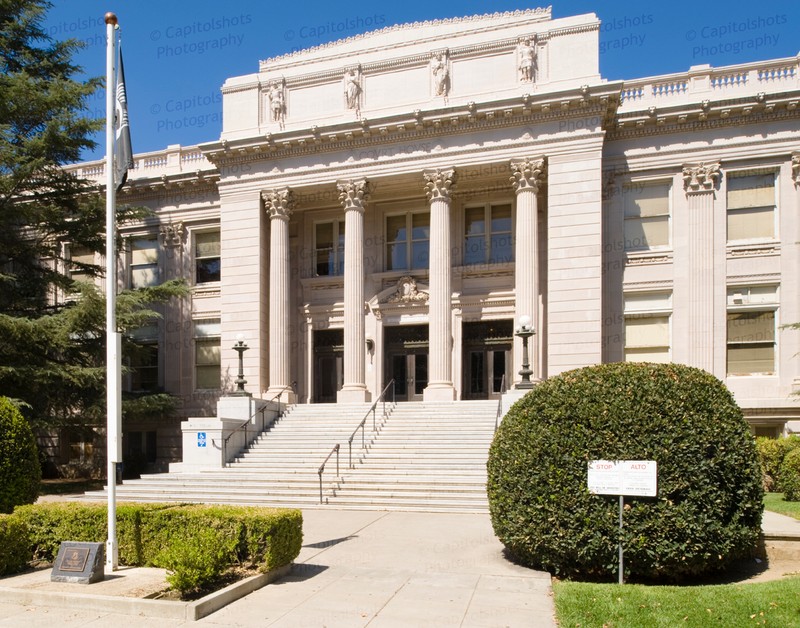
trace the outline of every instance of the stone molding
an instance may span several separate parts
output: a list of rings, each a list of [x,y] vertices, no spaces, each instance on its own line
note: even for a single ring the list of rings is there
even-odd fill
[[[684,164],[682,171],[684,186],[687,194],[709,192],[713,192],[720,176],[721,176],[719,162],[708,163],[702,162],[698,164]]]
[[[292,214],[295,206],[295,203],[293,191],[288,188],[280,188],[282,189],[262,191],[262,198],[264,202],[266,211],[271,219],[279,219],[288,220]]]
[[[183,222],[164,224],[160,228],[160,235],[163,245],[168,248],[177,248],[182,247],[186,232]]]
[[[540,157],[538,158],[526,158],[522,161],[517,162],[512,161],[510,165],[512,176],[510,177],[514,190],[518,194],[524,191],[530,190],[537,194],[545,180],[546,164],[546,157]]]
[[[357,180],[341,181],[336,184],[339,194],[339,199],[343,206],[345,212],[353,209],[363,213],[371,190],[371,184],[365,179]]]
[[[794,181],[795,185],[800,186],[800,150],[792,153],[791,160],[792,158],[792,174]]]
[[[423,175],[426,181],[425,190],[429,203],[435,200],[442,200],[449,203],[451,199],[451,187],[455,184],[456,178],[456,172],[454,168],[444,170],[437,169],[435,170],[423,171]]]

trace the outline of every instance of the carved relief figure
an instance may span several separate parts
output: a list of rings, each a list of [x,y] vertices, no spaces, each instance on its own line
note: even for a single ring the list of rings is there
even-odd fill
[[[535,65],[535,51],[531,43],[531,41],[526,39],[520,42],[518,49],[520,79],[525,82],[532,82],[534,79]]]
[[[284,129],[285,114],[286,110],[285,105],[284,84],[276,82],[270,85],[269,92],[271,119],[274,122],[278,122],[281,129]]]
[[[449,71],[447,55],[444,53],[435,56],[431,61],[431,67],[435,90],[435,95],[447,98],[449,90]]]
[[[355,110],[357,115],[360,115],[360,95],[362,91],[359,75],[356,70],[350,70],[345,74],[344,81],[344,90],[347,107],[348,109]]]

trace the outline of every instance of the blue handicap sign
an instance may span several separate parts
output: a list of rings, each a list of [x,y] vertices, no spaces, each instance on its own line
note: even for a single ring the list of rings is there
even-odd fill
[[[197,435],[197,446],[201,448],[205,448],[207,445],[207,437],[206,432],[198,432]]]

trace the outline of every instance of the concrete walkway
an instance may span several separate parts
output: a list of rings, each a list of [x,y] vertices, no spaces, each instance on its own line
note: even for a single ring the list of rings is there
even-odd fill
[[[550,575],[514,565],[503,558],[501,543],[495,538],[488,515],[321,510],[304,510],[304,543],[291,574],[193,624],[224,627],[264,626],[293,628],[304,627],[459,627],[555,627]],[[78,608],[48,608],[5,604],[0,599],[0,626],[51,626],[54,622],[63,627],[124,625],[128,628],[152,626],[154,621],[164,627],[192,625],[184,622],[85,611]],[[13,578],[5,578],[0,583],[8,586]]]

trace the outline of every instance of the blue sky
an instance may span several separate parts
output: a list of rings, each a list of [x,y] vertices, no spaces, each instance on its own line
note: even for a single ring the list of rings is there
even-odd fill
[[[105,12],[114,11],[118,16],[122,32],[133,146],[135,153],[159,150],[171,144],[191,145],[219,138],[221,127],[221,86],[227,77],[257,72],[259,60],[395,24],[545,6],[512,1],[448,0],[425,2],[418,0],[384,4],[363,0],[352,0],[345,7],[328,2],[283,2],[246,0],[222,2],[171,0],[116,0],[55,0],[44,26],[55,39],[73,37],[87,42],[77,59],[88,76],[105,76]],[[635,78],[688,70],[691,65],[708,64],[719,66],[797,55],[800,51],[800,2],[758,2],[735,0],[722,3],[673,0],[657,3],[645,2],[572,0],[552,3],[554,18],[594,12],[602,19],[600,42],[600,71],[606,79]],[[93,117],[104,117],[104,94],[100,92],[89,102]],[[101,159],[105,150],[101,145],[85,159]]]

